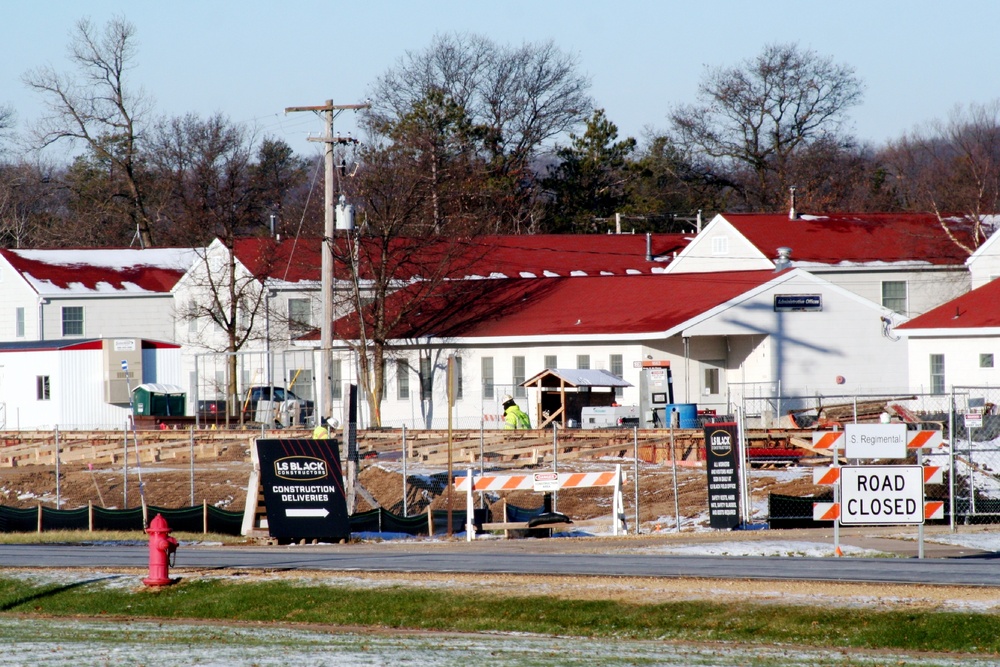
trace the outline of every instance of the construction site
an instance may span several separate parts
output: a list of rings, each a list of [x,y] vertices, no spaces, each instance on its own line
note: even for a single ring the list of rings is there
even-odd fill
[[[448,475],[545,471],[580,472],[623,470],[624,515],[630,532],[699,528],[707,526],[708,500],[704,428],[666,429],[601,429],[485,430],[421,430],[373,429],[357,431],[356,513],[381,508],[400,517],[466,508],[466,495],[447,485]],[[23,509],[39,507],[66,509],[90,506],[122,509],[147,504],[168,509],[206,505],[233,512],[245,511],[252,468],[251,452],[255,439],[311,438],[306,429],[268,429],[258,426],[227,429],[163,428],[129,431],[5,432],[0,450],[0,505]],[[750,511],[753,521],[768,522],[771,496],[810,499],[828,494],[829,488],[814,484],[811,469],[832,463],[832,451],[814,446],[815,434],[851,419],[878,421],[891,408],[885,402],[826,407],[819,415],[788,415],[789,429],[746,429],[744,437]],[[611,494],[605,488],[558,492],[558,511],[575,522],[611,521]],[[492,517],[504,516],[504,505],[536,509],[549,499],[529,489],[476,494],[476,507],[489,508]],[[332,434],[340,440],[341,460],[349,456],[341,433]],[[986,474],[989,464],[975,464],[977,474]],[[893,409],[894,420],[908,417]],[[980,482],[978,494],[987,487]]]

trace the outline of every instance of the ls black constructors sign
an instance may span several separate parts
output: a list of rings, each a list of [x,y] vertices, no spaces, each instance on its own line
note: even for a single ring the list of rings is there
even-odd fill
[[[708,480],[708,498],[711,528],[730,529],[740,524],[738,459],[737,452],[737,427],[735,423],[707,424],[704,429]]]
[[[337,439],[263,439],[255,441],[260,470],[260,477],[270,536],[278,538],[309,539],[337,539],[349,537],[350,529]]]

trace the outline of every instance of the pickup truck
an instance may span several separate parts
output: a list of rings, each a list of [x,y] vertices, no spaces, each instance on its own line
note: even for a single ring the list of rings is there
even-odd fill
[[[314,424],[316,416],[313,401],[301,398],[292,391],[279,386],[253,386],[244,390],[239,403],[243,413],[241,419],[235,412],[229,416],[231,421],[253,422],[257,420],[257,404],[261,401],[274,401],[280,403],[287,401],[294,401],[298,403],[298,415],[297,423],[304,426],[310,426]],[[226,399],[198,400],[198,412],[200,420],[216,423],[224,421],[227,410],[227,404]]]

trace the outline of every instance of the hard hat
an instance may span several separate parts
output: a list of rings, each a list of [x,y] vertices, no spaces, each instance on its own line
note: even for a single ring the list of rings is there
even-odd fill
[[[505,402],[513,400],[513,397],[510,395],[508,394],[503,396],[503,402]]]
[[[339,421],[335,418],[330,417],[326,421],[330,428],[335,429],[339,427]]]

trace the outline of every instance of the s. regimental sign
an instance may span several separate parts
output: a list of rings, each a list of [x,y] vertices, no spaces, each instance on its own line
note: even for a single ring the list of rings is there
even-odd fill
[[[345,494],[337,440],[291,439],[263,439],[255,441],[260,470],[260,480],[266,512],[269,535],[281,539],[319,539],[336,540],[348,537],[350,533]]]
[[[704,429],[708,483],[708,497],[710,521],[710,528],[730,529],[740,524],[738,463],[737,448],[737,427],[735,423],[707,424]]]

